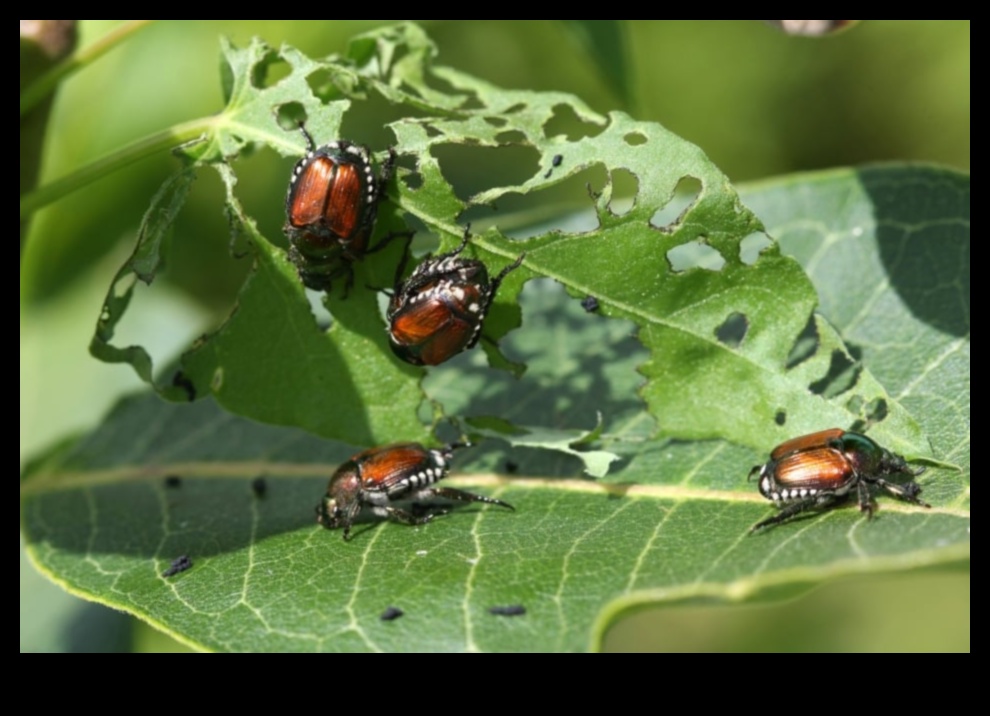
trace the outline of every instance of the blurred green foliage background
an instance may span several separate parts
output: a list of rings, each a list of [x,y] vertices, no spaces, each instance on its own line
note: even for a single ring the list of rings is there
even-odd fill
[[[565,22],[424,22],[439,49],[438,61],[508,88],[574,92],[601,113],[618,110],[659,123],[697,145],[736,183],[782,174],[879,161],[926,161],[970,169],[970,27],[968,22],[864,22],[846,32],[824,39],[790,37],[755,21],[634,22],[588,27]],[[94,425],[119,396],[140,386],[128,368],[98,364],[86,350],[108,283],[132,247],[135,230],[152,195],[178,162],[165,154],[138,163],[92,184],[33,216],[21,264],[20,462],[58,441]],[[243,46],[256,34],[275,47],[286,42],[315,57],[343,51],[349,38],[374,26],[372,22],[156,22],[62,83],[55,96],[42,158],[41,184],[53,181],[128,143],[178,123],[215,113],[222,105],[218,66],[220,34]],[[775,649],[868,650],[969,650],[969,575],[930,573],[910,578],[911,600],[902,600],[904,577],[877,577],[826,587],[793,604],[755,608],[667,608],[637,615],[616,627],[605,645],[610,649],[745,650]],[[168,278],[152,294],[140,295],[142,322],[124,327],[121,343],[136,340],[148,346],[160,365],[229,310],[248,265],[230,258],[220,184],[211,172],[203,172],[180,218],[172,245]],[[169,649],[147,626],[135,627],[131,619],[70,597],[35,573],[21,556],[21,651]],[[280,238],[286,182],[292,162],[266,149],[236,161],[240,197],[268,237]],[[387,143],[382,124],[395,118],[383,104],[369,103],[348,119],[356,140]],[[104,36],[116,23],[81,22],[80,48]],[[892,638],[909,624],[914,632],[935,635],[922,641]],[[779,638],[804,631],[809,640]]]

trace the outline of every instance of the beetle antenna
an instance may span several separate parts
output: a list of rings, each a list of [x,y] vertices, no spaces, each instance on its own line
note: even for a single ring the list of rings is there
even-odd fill
[[[468,440],[466,439],[462,442],[456,442],[448,443],[445,447],[446,450],[451,452],[456,449],[473,447],[473,444]]]
[[[302,133],[307,140],[308,148],[310,152],[315,151],[316,145],[310,133],[306,130],[304,121],[300,120],[298,124],[298,128]]]
[[[468,223],[465,228],[462,240],[459,246],[455,249],[448,255],[455,256],[461,253],[464,249],[468,245],[470,237],[470,230],[472,224]]]
[[[507,274],[519,267],[522,263],[526,256],[525,251],[511,264],[505,267],[496,277],[492,282],[492,292],[493,294]]]

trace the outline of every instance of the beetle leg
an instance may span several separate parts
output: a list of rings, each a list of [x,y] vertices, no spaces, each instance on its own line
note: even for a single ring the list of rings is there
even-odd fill
[[[384,510],[388,518],[397,522],[408,525],[422,525],[432,521],[435,517],[446,514],[448,510],[442,509],[434,510],[427,514],[423,515],[416,515],[406,510],[391,506],[383,506],[377,509]]]
[[[349,541],[350,531],[354,521],[357,517],[361,510],[361,504],[355,500],[352,504],[348,505],[340,519],[338,524],[343,524],[343,537],[344,541]],[[330,527],[335,527],[335,524],[331,524]]]
[[[458,256],[468,245],[470,238],[470,229],[471,225],[469,222],[465,228],[461,243],[455,249],[448,253],[439,255],[435,257],[436,261],[439,261],[443,259],[452,258]]]
[[[858,481],[857,486],[857,491],[860,510],[868,513],[868,519],[872,519],[875,509],[874,502],[867,483],[861,477],[857,477]]]
[[[307,148],[309,152],[315,151],[316,145],[310,133],[306,130],[304,121],[300,120],[298,124],[298,128],[304,136],[307,142],[308,147]]]
[[[386,185],[390,180],[394,171],[396,160],[396,152],[394,147],[389,147],[388,152],[388,158],[382,163],[382,167],[379,173],[378,182],[380,192],[383,197],[385,194],[384,190]]]
[[[484,302],[479,315],[486,318],[494,299],[497,291],[502,281],[508,273],[520,266],[526,255],[524,252],[511,264],[505,267],[494,279],[489,285],[488,289],[484,298]],[[482,336],[482,332],[478,330],[471,342],[465,348],[470,349],[474,347]]]
[[[502,269],[502,270],[491,283],[491,294],[493,297],[500,284],[507,274],[519,267],[522,263],[526,256],[525,251],[511,264]]]
[[[823,509],[832,505],[840,501],[843,498],[830,493],[824,493],[792,503],[783,507],[778,513],[756,524],[750,530],[750,534],[764,527],[781,523],[802,512],[812,509]]]
[[[375,253],[386,247],[393,239],[402,237],[407,240],[405,249],[403,255],[403,261],[400,268],[404,271],[405,265],[405,258],[408,253],[409,247],[413,238],[415,231],[410,230],[408,231],[389,232],[373,246],[364,251],[363,255]]]
[[[394,235],[390,233],[384,238],[389,240],[397,235],[405,235],[407,239],[406,244],[403,250],[401,259],[397,267],[394,280],[393,289],[394,293],[398,294],[400,292],[402,283],[402,276],[405,271],[410,253],[411,242],[415,233],[413,230],[408,232],[402,232]],[[377,244],[371,251],[377,251],[379,247]]]
[[[505,267],[490,283],[485,299],[485,303],[480,314],[486,317],[497,291],[504,278],[512,271],[520,266],[526,255],[524,252],[511,264]]]
[[[890,482],[882,478],[877,478],[874,482],[879,487],[884,490],[889,494],[902,500],[928,508],[932,507],[918,497],[923,489],[916,483],[912,482],[901,485]]]
[[[474,494],[456,489],[447,487],[440,487],[436,488],[429,488],[418,493],[419,497],[436,497],[453,501],[472,502],[480,502],[502,506],[514,511],[514,507],[506,502],[493,498]]]
[[[305,257],[294,245],[290,245],[288,252],[288,257],[291,263],[296,267],[301,280],[306,287],[313,290],[330,292],[334,280],[346,274],[348,277],[345,286],[344,298],[346,298],[350,288],[354,281],[354,272],[352,261],[339,255],[335,255],[319,262]]]

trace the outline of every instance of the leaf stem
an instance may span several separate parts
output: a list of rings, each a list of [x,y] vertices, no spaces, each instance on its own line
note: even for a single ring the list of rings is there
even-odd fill
[[[22,221],[39,209],[71,193],[81,187],[139,160],[158,152],[168,150],[207,134],[215,126],[216,116],[194,120],[177,125],[134,142],[93,162],[70,174],[47,184],[21,197],[20,206],[20,217]]]

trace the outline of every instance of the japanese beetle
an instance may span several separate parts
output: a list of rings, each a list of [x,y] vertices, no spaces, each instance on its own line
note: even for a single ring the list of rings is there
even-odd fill
[[[360,260],[364,255],[382,248],[393,235],[387,236],[373,248],[367,247],[376,221],[378,204],[394,169],[395,154],[393,149],[376,176],[371,155],[367,147],[344,140],[333,141],[317,148],[310,134],[300,125],[308,144],[308,152],[293,168],[286,200],[286,222],[284,230],[290,243],[289,258],[296,267],[305,286],[315,290],[330,290],[332,279],[348,273],[348,287],[353,279],[353,262]]]
[[[781,509],[779,513],[758,523],[750,531],[780,523],[806,510],[828,508],[846,499],[855,487],[860,509],[872,517],[875,509],[870,486],[878,487],[897,498],[926,508],[930,506],[919,498],[921,487],[912,481],[899,485],[886,480],[884,476],[902,473],[917,477],[925,471],[925,466],[912,471],[902,456],[892,453],[864,435],[835,428],[795,438],[779,445],[773,450],[767,463],[753,467],[748,476],[759,473],[759,492]]]
[[[317,510],[317,522],[329,529],[344,528],[343,539],[348,539],[351,526],[363,506],[368,506],[375,515],[410,525],[421,525],[429,522],[436,516],[446,514],[449,510],[437,509],[425,514],[414,514],[391,504],[398,500],[422,500],[437,498],[465,502],[480,502],[498,505],[514,510],[512,506],[498,499],[477,495],[452,488],[430,487],[446,476],[453,450],[467,445],[454,443],[439,449],[428,449],[417,443],[398,443],[373,448],[354,455],[339,467],[330,479],[327,492]]]
[[[480,260],[459,258],[468,243],[469,233],[466,229],[462,243],[453,252],[429,258],[420,263],[404,283],[399,280],[403,268],[400,264],[395,286],[386,315],[391,348],[397,357],[414,365],[437,365],[474,346],[479,340],[483,323],[501,283],[508,273],[520,266],[525,254],[506,267],[491,282],[485,265]]]

